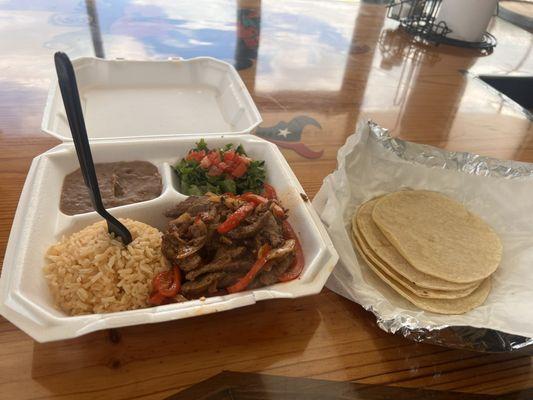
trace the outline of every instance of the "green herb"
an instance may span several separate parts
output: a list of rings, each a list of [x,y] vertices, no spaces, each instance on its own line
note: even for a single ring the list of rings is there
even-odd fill
[[[223,193],[236,193],[237,191],[236,184],[234,180],[230,179],[225,179],[221,182],[220,186],[222,190]]]
[[[227,193],[242,194],[246,192],[253,192],[259,194],[262,192],[266,177],[265,162],[258,160],[251,161],[245,174],[239,178],[233,178],[231,175],[224,173],[218,176],[214,176],[208,175],[208,170],[201,167],[199,162],[195,160],[188,160],[184,158],[173,166],[179,178],[182,193],[189,195],[202,195],[208,192],[219,194]],[[202,138],[193,150],[209,152],[206,142]],[[222,158],[224,152],[231,150],[235,146],[228,144],[220,149]],[[246,153],[241,144],[235,150],[236,154],[246,156]]]
[[[242,177],[235,180],[238,195],[248,191],[253,192],[259,194],[262,192],[264,183],[266,177],[266,173],[264,165],[265,163],[264,161],[260,161],[254,160],[249,165],[247,173],[242,176]]]
[[[199,151],[203,150],[208,151],[208,149],[207,144],[203,138],[198,142],[196,144],[196,148],[193,150]]]

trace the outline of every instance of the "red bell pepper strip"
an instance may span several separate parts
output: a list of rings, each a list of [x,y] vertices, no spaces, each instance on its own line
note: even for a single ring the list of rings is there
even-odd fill
[[[277,194],[274,188],[270,185],[266,183],[264,183],[264,197],[266,197],[268,199],[277,199]]]
[[[160,284],[158,289],[159,293],[166,297],[173,297],[177,295],[181,287],[181,273],[179,268],[176,266],[170,271],[168,271],[169,280],[167,284]]]
[[[257,260],[252,267],[245,276],[240,279],[234,284],[228,287],[227,288],[228,293],[234,293],[242,291],[246,289],[246,288],[253,280],[264,266],[267,261],[266,257],[271,248],[270,244],[263,244],[258,252],[258,256]]]
[[[168,299],[160,293],[158,292],[153,292],[149,299],[149,303],[155,306],[161,305]]]
[[[303,269],[305,262],[302,248],[299,240],[291,226],[287,221],[283,221],[283,230],[285,239],[295,239],[295,258],[292,264],[287,271],[280,275],[278,279],[280,282],[284,282],[292,280],[298,277],[301,273]]]
[[[249,192],[248,192],[238,197],[242,200],[253,203],[256,205],[264,204],[268,202],[268,199],[262,196]],[[273,204],[272,209],[273,214],[278,218],[282,220],[285,216],[285,212],[282,207],[277,204]]]
[[[256,205],[267,203],[268,201],[269,200],[264,197],[250,192],[247,192],[238,197],[242,200],[253,203]]]
[[[181,287],[181,270],[176,266],[170,270],[161,272],[154,277],[152,284],[154,291],[149,299],[150,304],[161,305],[167,300],[177,295]]]
[[[228,216],[226,220],[218,226],[217,231],[221,234],[227,233],[235,228],[254,210],[255,206],[253,203],[246,203],[238,208],[235,212]]]

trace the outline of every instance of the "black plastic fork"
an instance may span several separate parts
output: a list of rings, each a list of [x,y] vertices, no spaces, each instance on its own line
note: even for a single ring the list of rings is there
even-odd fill
[[[74,70],[71,62],[68,56],[62,52],[56,52],[54,56],[55,65],[63,101],[72,136],[75,146],[83,178],[88,189],[93,206],[97,213],[107,221],[109,233],[114,233],[116,236],[121,237],[124,245],[128,245],[132,240],[131,234],[127,228],[107,211],[104,206],[102,201],[94,165],[86,129]]]

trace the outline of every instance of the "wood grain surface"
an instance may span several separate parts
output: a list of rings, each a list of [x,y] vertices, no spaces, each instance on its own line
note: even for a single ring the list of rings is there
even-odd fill
[[[443,391],[415,388],[366,384],[351,382],[340,382],[316,379],[279,376],[265,374],[224,371],[218,375],[194,385],[174,395],[169,396],[166,400],[319,400],[427,400],[513,400],[527,397],[519,397],[523,395],[533,395],[533,391],[523,391],[519,393],[511,393],[503,396],[499,395],[476,394],[452,391]]]
[[[533,128],[528,113],[475,78],[478,74],[524,75],[533,73],[533,35],[495,17],[489,26],[499,43],[492,54],[480,54],[468,49],[417,45],[391,21],[385,18],[386,8],[374,2],[308,1],[144,1],[8,1],[0,2],[0,253],[3,257],[16,206],[32,158],[59,143],[40,132],[40,121],[53,68],[52,55],[55,50],[67,51],[72,57],[97,54],[110,58],[150,58],[214,56],[236,64],[264,119],[262,127],[276,141],[310,197],[315,195],[324,177],[336,167],[336,153],[361,118],[371,118],[401,138],[454,150],[470,151],[500,158],[533,162]],[[533,387],[531,350],[518,354],[479,354],[414,343],[379,330],[373,317],[362,308],[325,289],[320,295],[294,300],[266,301],[243,309],[178,321],[98,332],[77,339],[39,345],[5,319],[0,318],[0,398],[35,399],[52,398],[71,399],[160,399],[225,370],[268,373],[278,375],[496,394],[506,393]],[[299,136],[283,136],[275,126],[283,121],[288,123],[301,115],[316,122],[299,125]],[[320,154],[319,158],[307,159],[294,143]]]

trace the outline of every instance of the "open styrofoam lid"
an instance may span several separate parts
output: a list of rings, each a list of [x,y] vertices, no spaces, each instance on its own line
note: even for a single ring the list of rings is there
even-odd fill
[[[176,59],[161,61],[108,60],[95,58],[81,58],[73,60],[88,135],[91,140],[115,138],[129,138],[183,134],[240,134],[249,132],[261,123],[261,117],[250,95],[236,70],[228,63],[208,57],[200,57],[187,60]],[[51,86],[42,122],[43,131],[64,141],[72,140],[58,84],[56,79]]]

